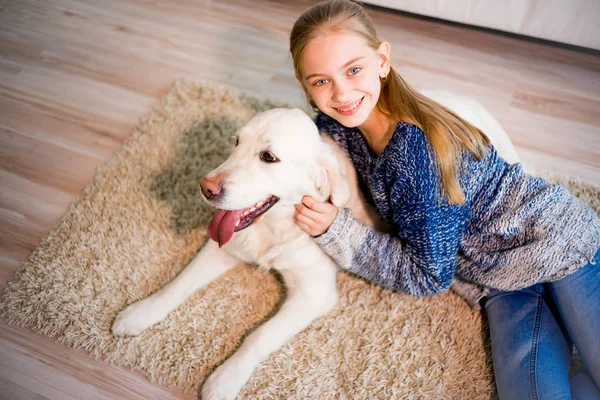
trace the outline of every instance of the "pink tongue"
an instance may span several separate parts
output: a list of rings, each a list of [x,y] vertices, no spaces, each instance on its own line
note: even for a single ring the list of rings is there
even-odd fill
[[[221,247],[229,241],[233,235],[236,226],[235,225],[244,210],[237,210],[231,211],[227,210],[217,209],[214,214],[208,228],[208,233],[211,239],[219,243],[219,247]]]

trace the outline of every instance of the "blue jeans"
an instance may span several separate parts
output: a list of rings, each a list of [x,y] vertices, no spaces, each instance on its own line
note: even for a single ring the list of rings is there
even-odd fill
[[[490,330],[493,363],[497,389],[501,399],[600,399],[600,249],[594,257],[594,261],[572,274],[552,283],[537,284],[522,290],[511,292],[493,290],[484,300],[484,307],[487,314]],[[585,370],[568,376],[573,344],[575,346],[585,366]]]

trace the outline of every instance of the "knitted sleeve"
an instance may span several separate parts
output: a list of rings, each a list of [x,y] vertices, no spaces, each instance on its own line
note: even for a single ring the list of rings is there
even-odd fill
[[[403,147],[387,153],[392,155],[385,166],[385,171],[396,170],[396,177],[389,182],[387,195],[392,209],[393,220],[396,230],[394,235],[381,233],[353,218],[350,209],[340,209],[337,217],[326,233],[316,238],[317,243],[342,267],[357,275],[389,289],[417,296],[427,296],[442,292],[448,289],[455,272],[459,244],[466,229],[469,216],[468,204],[451,204],[440,194],[439,179],[436,168],[422,134],[410,136],[410,148]],[[410,154],[408,158],[397,154]]]

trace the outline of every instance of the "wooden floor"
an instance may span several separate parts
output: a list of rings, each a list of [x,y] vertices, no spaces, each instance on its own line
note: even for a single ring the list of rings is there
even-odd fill
[[[295,18],[313,2],[248,0],[200,1],[40,0],[0,1],[0,292],[35,246],[84,187],[90,183],[96,167],[102,165],[124,141],[137,122],[179,77],[194,75],[234,85],[248,91],[284,100],[300,101],[303,96],[294,78],[286,41]],[[381,37],[392,43],[392,62],[414,87],[445,89],[475,97],[498,118],[511,137],[522,159],[528,164],[576,176],[600,185],[600,55],[463,27],[377,10],[371,12]],[[82,352],[67,348],[25,329],[14,328],[0,321],[0,399],[113,399],[196,398],[195,394],[184,395],[180,390],[153,384],[139,374],[93,360]]]

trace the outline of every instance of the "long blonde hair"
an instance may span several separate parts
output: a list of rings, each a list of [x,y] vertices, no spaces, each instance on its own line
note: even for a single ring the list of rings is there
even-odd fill
[[[464,204],[463,192],[456,177],[456,162],[462,148],[467,148],[478,160],[484,156],[489,140],[480,130],[462,119],[453,112],[412,89],[392,67],[387,77],[383,82],[377,106],[382,113],[415,125],[422,129],[434,152],[443,192],[451,203]],[[354,33],[363,37],[371,48],[378,49],[381,42],[378,38],[373,23],[360,4],[347,0],[329,0],[321,3],[305,11],[295,23],[290,35],[290,50],[297,76],[301,76],[299,65],[303,51],[313,39],[324,33],[345,31]],[[311,106],[317,107],[310,99]]]

